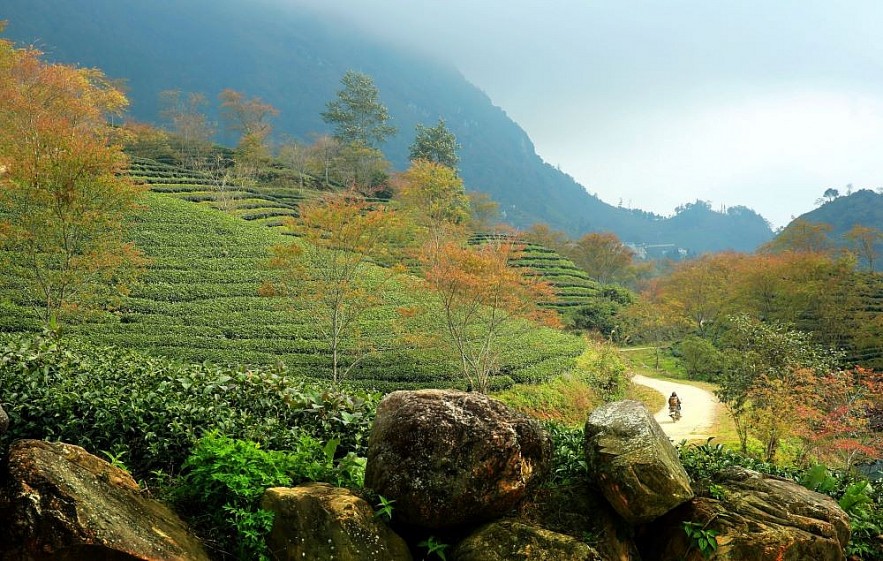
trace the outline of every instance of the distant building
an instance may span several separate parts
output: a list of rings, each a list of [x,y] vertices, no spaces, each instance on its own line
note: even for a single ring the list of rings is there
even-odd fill
[[[665,259],[682,260],[688,258],[689,254],[687,249],[677,247],[676,245],[671,243],[663,244],[653,244],[629,242],[623,242],[623,245],[627,247],[634,252],[636,258],[643,260]]]

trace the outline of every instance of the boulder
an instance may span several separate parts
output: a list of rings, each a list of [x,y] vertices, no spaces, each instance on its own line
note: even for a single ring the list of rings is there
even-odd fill
[[[662,515],[693,497],[688,475],[681,464],[677,452],[654,418],[639,401],[621,401],[604,405],[592,412],[585,425],[585,452],[588,465],[603,495],[620,516],[632,524],[646,523]]]
[[[552,452],[551,440],[537,422],[482,394],[445,390],[395,391],[385,397],[378,406],[368,446],[365,485],[395,502],[397,520],[427,528],[447,528],[499,518],[517,504],[534,482],[543,478],[550,468]]]
[[[207,561],[208,557],[199,541],[190,534],[184,524],[170,509],[158,502],[143,497],[137,484],[128,473],[87,452],[78,446],[34,440],[18,440],[10,448],[8,461],[9,483],[4,493],[9,522],[4,538],[10,544],[3,558],[21,561],[58,559],[73,561],[101,559]]]
[[[844,550],[851,536],[848,516],[831,497],[808,490],[794,482],[740,468],[730,468],[716,479],[720,499],[700,497],[686,503],[649,526],[641,547],[647,561],[699,561],[705,559],[683,530],[683,522],[700,523],[705,529],[717,531],[718,547],[714,559],[724,561],[841,561],[845,559]]]
[[[9,418],[7,414],[4,409],[0,405],[0,435],[1,435],[7,432],[9,425]]]
[[[453,558],[457,561],[607,561],[590,546],[570,536],[553,532],[531,525],[512,520],[501,520],[484,526],[458,544],[453,552]]]
[[[342,561],[372,561],[380,559],[388,561],[411,561],[412,557],[405,542],[374,516],[374,512],[368,503],[345,489],[333,487],[323,483],[315,483],[292,488],[271,488],[266,491],[262,499],[261,507],[275,513],[274,523],[267,542],[272,558],[280,560],[331,559]]]

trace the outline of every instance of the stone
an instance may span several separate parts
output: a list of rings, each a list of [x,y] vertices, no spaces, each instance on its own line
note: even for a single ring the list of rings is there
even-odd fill
[[[412,557],[405,542],[377,518],[369,504],[346,489],[338,488],[322,483],[315,483],[292,488],[271,488],[266,491],[262,499],[261,507],[275,513],[274,523],[267,542],[272,558],[282,561],[290,560],[319,559],[346,561],[372,561],[380,559],[387,561],[411,561]]]
[[[794,482],[741,468],[729,468],[715,479],[720,499],[699,497],[683,505],[649,526],[640,547],[646,561],[699,561],[704,559],[699,550],[688,539],[683,529],[683,522],[694,522],[717,532],[718,547],[714,559],[724,561],[845,561],[844,549],[850,538],[850,527],[847,514],[828,496],[809,490]]]
[[[592,412],[585,425],[585,451],[590,473],[604,496],[618,514],[631,524],[646,523],[666,513],[694,496],[687,473],[681,464],[676,450],[653,417],[640,402],[628,400],[606,404]]]
[[[486,524],[457,545],[452,556],[458,561],[608,561],[588,545],[570,536],[546,530],[539,527],[512,520],[504,520]]]
[[[165,505],[142,496],[138,485],[128,473],[87,452],[79,446],[35,440],[18,440],[11,445],[8,459],[9,483],[4,492],[3,506],[9,521],[4,538],[9,545],[3,558],[27,561],[58,559],[68,561],[83,561],[99,559],[161,561],[207,561],[208,557],[200,542],[190,534],[182,521]]]
[[[7,414],[4,409],[0,405],[0,435],[6,433],[9,427],[9,418]]]
[[[395,501],[397,521],[430,529],[449,528],[488,521],[500,517],[514,507],[525,495],[532,484],[546,476],[551,466],[552,448],[550,438],[537,422],[484,395],[450,390],[395,391],[385,397],[378,406],[368,445],[365,485],[379,494]]]

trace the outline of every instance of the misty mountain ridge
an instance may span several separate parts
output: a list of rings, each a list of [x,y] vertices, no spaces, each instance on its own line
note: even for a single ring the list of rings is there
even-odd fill
[[[497,202],[506,221],[522,229],[541,221],[574,237],[590,231],[610,231],[632,244],[671,245],[696,253],[725,250],[751,251],[774,236],[768,222],[751,209],[736,206],[719,213],[702,201],[685,205],[672,217],[609,205],[587,191],[570,176],[540,159],[528,135],[483,93],[453,67],[421,54],[387,44],[347,25],[304,10],[286,9],[270,3],[244,3],[233,0],[154,0],[148,3],[131,0],[7,0],[0,10],[0,19],[9,20],[6,36],[20,43],[39,46],[51,60],[101,68],[108,76],[127,79],[133,118],[148,122],[159,123],[159,91],[178,90],[204,93],[211,100],[222,90],[229,87],[260,98],[281,110],[273,125],[277,133],[309,141],[311,134],[330,132],[320,115],[340,87],[341,76],[350,68],[372,76],[399,132],[383,149],[396,168],[405,170],[416,124],[433,125],[441,116],[462,145],[460,170],[468,189],[487,193]],[[218,118],[214,108],[209,117]]]

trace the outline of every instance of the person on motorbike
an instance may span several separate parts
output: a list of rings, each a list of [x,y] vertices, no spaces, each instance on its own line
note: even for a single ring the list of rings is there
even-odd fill
[[[681,409],[681,399],[677,396],[676,392],[672,392],[672,393],[668,400],[669,408],[670,412],[676,412],[680,413]]]

